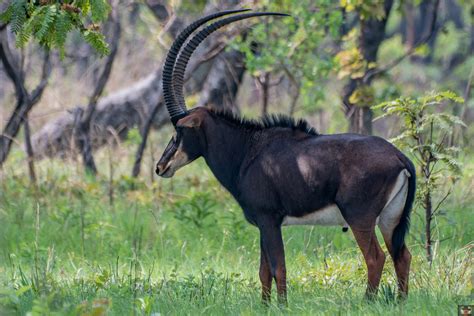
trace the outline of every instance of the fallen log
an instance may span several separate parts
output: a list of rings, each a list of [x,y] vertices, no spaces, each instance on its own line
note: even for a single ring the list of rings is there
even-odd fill
[[[155,105],[159,105],[151,127],[157,129],[169,123],[169,117],[164,105],[164,101],[161,94],[161,66],[151,74],[131,87],[119,91],[102,98],[98,103],[91,119],[90,133],[93,149],[106,144],[108,139],[113,136],[109,129],[114,130],[117,135],[122,138],[126,137],[128,131],[134,127],[138,127],[141,131]],[[244,69],[243,55],[237,52],[226,52],[210,57],[208,53],[223,43],[216,39],[211,45],[196,52],[196,58],[189,66],[191,75],[188,79],[185,87],[188,93],[194,93],[201,92],[202,97],[199,103],[201,105],[207,104],[215,106],[233,107],[234,99],[243,76]],[[36,158],[56,156],[64,157],[73,152],[73,143],[74,114],[78,109],[65,113],[65,114],[49,122],[33,135],[32,144]],[[207,75],[212,74],[212,78]]]

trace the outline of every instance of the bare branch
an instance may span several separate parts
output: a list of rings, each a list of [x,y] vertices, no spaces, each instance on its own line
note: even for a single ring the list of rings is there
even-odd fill
[[[158,112],[159,108],[160,108],[158,104],[157,105],[153,107],[152,111],[149,115],[149,117],[145,123],[142,130],[141,131],[142,140],[137,151],[135,156],[135,160],[132,171],[132,175],[133,177],[137,177],[140,173],[141,163],[143,155],[147,142],[150,130],[155,117]],[[160,89],[160,95],[162,94],[161,87]]]
[[[112,68],[118,49],[121,31],[121,27],[119,19],[115,16],[113,19],[113,27],[111,40],[111,45],[112,47],[110,53],[107,58],[105,63],[104,68],[100,76],[93,92],[89,99],[89,103],[86,110],[85,114],[84,121],[89,122],[94,111],[98,100],[102,94],[110,76]]]
[[[22,99],[25,95],[25,91],[24,89],[22,77],[18,65],[15,65],[14,58],[8,44],[8,37],[6,31],[1,31],[0,36],[0,58],[4,66],[6,73],[13,83],[15,88],[15,92],[18,100]]]
[[[363,82],[366,83],[370,81],[374,76],[379,75],[385,73],[393,68],[403,61],[406,58],[414,54],[419,47],[424,44],[430,41],[433,36],[441,27],[440,25],[436,28],[437,12],[437,8],[440,0],[437,0],[433,6],[434,8],[431,19],[430,27],[426,30],[420,40],[411,47],[402,55],[383,66],[371,69],[366,72],[363,78]]]
[[[0,164],[1,166],[6,159],[10,150],[13,138],[15,138],[19,131],[23,121],[32,108],[40,99],[48,81],[51,71],[50,55],[48,51],[44,55],[41,79],[38,85],[34,90],[31,96],[26,89],[24,79],[22,75],[22,71],[19,66],[15,64],[14,58],[8,44],[8,38],[5,30],[0,32],[0,58],[2,61],[7,74],[14,84],[16,96],[17,96],[17,104],[4,129],[0,138]]]
[[[102,94],[110,76],[112,68],[118,49],[121,31],[121,27],[117,9],[114,5],[110,19],[112,30],[111,43],[112,47],[109,55],[106,60],[104,67],[92,94],[89,99],[89,102],[84,112],[77,112],[76,122],[74,130],[75,140],[83,156],[83,162],[86,170],[91,172],[95,175],[97,170],[92,153],[92,147],[90,139],[90,123],[96,108],[98,100]]]
[[[52,70],[52,66],[50,52],[46,50],[43,60],[42,70],[41,74],[40,81],[36,87],[31,93],[30,100],[33,104],[36,104],[40,99],[48,83]]]
[[[442,204],[448,197],[451,193],[452,191],[452,187],[438,203],[431,214],[430,218],[433,218],[439,211],[439,209]]]
[[[467,102],[470,98],[470,96],[472,89],[472,83],[474,72],[474,67],[472,67],[470,73],[468,81],[465,88],[464,94],[463,98],[464,97],[465,104],[467,104]],[[460,115],[462,120],[462,116],[464,115]],[[462,114],[464,114],[464,110],[463,112]],[[465,110],[465,109],[466,108],[462,109]]]
[[[24,129],[25,149],[27,154],[27,158],[29,174],[31,185],[32,183],[34,187],[36,187],[37,181],[34,162],[34,154],[31,143],[31,135],[28,116],[27,114],[24,118]]]

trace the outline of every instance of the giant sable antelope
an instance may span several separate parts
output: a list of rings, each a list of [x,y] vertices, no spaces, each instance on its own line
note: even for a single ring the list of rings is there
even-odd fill
[[[168,53],[163,70],[163,91],[166,105],[176,131],[156,166],[156,173],[163,177],[172,177],[175,171],[198,158],[203,157],[216,178],[230,192],[240,205],[247,220],[260,230],[261,255],[259,276],[262,284],[262,299],[267,303],[270,299],[272,279],[275,279],[279,300],[286,302],[286,277],[285,258],[281,227],[285,225],[339,225],[350,227],[366,262],[368,273],[367,296],[372,296],[378,287],[385,260],[385,255],[376,239],[375,226],[379,226],[395,266],[400,294],[404,297],[408,292],[408,281],[411,256],[404,241],[409,225],[409,217],[416,190],[415,170],[411,161],[390,143],[379,137],[350,134],[320,135],[303,120],[296,121],[286,116],[269,116],[257,121],[241,118],[229,113],[203,107],[187,110],[183,93],[183,79],[187,64],[194,50],[212,32],[232,22],[258,16],[284,16],[278,13],[240,13],[245,10],[222,12],[207,16],[188,26],[178,37]],[[219,20],[205,27],[194,35],[181,50],[188,37],[202,25],[213,19],[235,13],[239,13]]]

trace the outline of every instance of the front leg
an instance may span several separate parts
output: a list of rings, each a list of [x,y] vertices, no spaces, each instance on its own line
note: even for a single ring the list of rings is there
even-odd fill
[[[265,255],[265,258],[261,259],[261,266],[260,275],[262,283],[262,297],[269,300],[271,288],[271,278],[274,278],[276,283],[277,288],[278,300],[280,304],[286,304],[287,302],[286,273],[284,247],[283,243],[280,223],[272,219],[266,219],[259,222],[259,227],[261,238],[261,248],[262,256]],[[269,267],[270,273],[267,273]],[[263,274],[262,271],[262,265],[263,267]]]
[[[267,255],[264,249],[262,238],[261,237],[260,243],[261,253],[260,262],[260,266],[259,275],[262,286],[262,302],[266,305],[270,304],[271,298],[272,276],[271,269],[270,265],[267,259]]]

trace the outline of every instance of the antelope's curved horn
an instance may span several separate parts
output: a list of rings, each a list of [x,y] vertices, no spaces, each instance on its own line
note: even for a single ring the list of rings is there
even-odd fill
[[[239,10],[231,10],[214,13],[197,20],[188,26],[181,32],[173,43],[168,53],[163,67],[162,78],[163,95],[164,95],[165,104],[170,115],[172,121],[174,125],[186,112],[186,108],[180,108],[176,100],[172,87],[173,69],[179,52],[188,37],[197,29],[202,25],[209,21],[226,15],[248,11],[251,9],[241,9]]]
[[[180,109],[186,109],[184,94],[183,90],[184,82],[184,75],[189,60],[192,54],[202,41],[213,32],[226,25],[237,21],[253,17],[262,16],[290,16],[287,14],[272,12],[255,12],[251,13],[247,13],[225,18],[215,22],[207,26],[192,37],[180,53],[174,68],[172,82],[173,80],[173,91]]]

